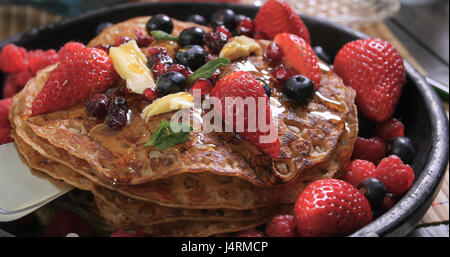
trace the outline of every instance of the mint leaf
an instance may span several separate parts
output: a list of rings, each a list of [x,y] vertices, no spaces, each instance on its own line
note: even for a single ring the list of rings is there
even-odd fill
[[[178,144],[183,143],[187,140],[192,129],[191,125],[180,123],[170,123],[165,121],[161,121],[160,125],[156,131],[152,134],[152,138],[148,143],[144,145],[145,147],[154,146],[158,149],[164,149]],[[172,130],[171,125],[176,130]]]
[[[151,31],[150,33],[154,39],[159,40],[163,40],[178,41],[178,37],[174,36],[171,35],[163,31],[159,30],[153,30],[155,31]]]
[[[200,78],[209,79],[217,69],[225,66],[229,64],[230,60],[227,59],[222,57],[218,57],[218,58],[212,60],[205,64],[199,68],[193,73],[188,77],[188,83],[192,85],[193,84],[194,84],[196,80]]]

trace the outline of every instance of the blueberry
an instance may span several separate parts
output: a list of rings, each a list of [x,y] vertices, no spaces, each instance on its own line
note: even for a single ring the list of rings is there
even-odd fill
[[[147,22],[146,27],[150,35],[150,32],[156,30],[160,30],[168,33],[172,33],[173,27],[174,26],[172,21],[170,17],[164,14],[158,14],[154,16]]]
[[[407,137],[396,137],[391,140],[388,145],[387,150],[387,155],[396,155],[400,157],[405,164],[411,164],[413,163],[415,151],[413,141]]]
[[[187,22],[191,22],[202,25],[208,25],[206,19],[202,16],[198,14],[193,14],[189,16],[186,19]]]
[[[96,31],[96,35],[100,34],[103,30],[114,25],[113,23],[109,22],[105,22],[101,23],[97,26]]]
[[[96,94],[89,97],[86,103],[86,108],[89,113],[95,117],[100,118],[102,118],[106,116],[108,109],[109,101],[108,97],[104,94],[99,93],[101,94]]]
[[[128,114],[128,107],[125,98],[122,96],[117,96],[112,100],[108,108],[108,111],[105,120],[105,122],[110,128],[117,129],[123,128],[127,123],[128,121],[127,112]]]
[[[376,211],[380,209],[383,203],[384,199],[386,195],[386,188],[384,184],[382,182],[375,178],[367,178],[360,183],[357,188],[365,195],[369,202],[371,206],[372,211],[376,212]]]
[[[160,95],[163,96],[170,94],[177,93],[185,90],[186,86],[186,79],[184,75],[178,72],[176,72],[170,71],[172,72],[168,72],[163,75],[159,77],[156,83],[157,90]]]
[[[258,80],[263,87],[265,91],[268,98],[272,97],[271,96],[272,91],[271,88],[266,81],[262,80],[263,79],[258,79]]]
[[[174,59],[175,63],[177,63],[181,64],[190,68],[194,71],[198,69],[200,67],[205,64],[205,61],[207,54],[204,48],[198,45],[188,45],[178,50],[176,54]]]
[[[179,41],[182,46],[191,45],[202,45],[204,44],[206,32],[201,28],[199,27],[193,27],[185,29],[180,33],[179,37]]]
[[[222,25],[226,27],[229,31],[233,31],[236,25],[235,20],[235,12],[230,9],[223,9],[221,10],[215,11],[211,17],[211,24],[213,28],[215,28]]]
[[[284,83],[284,86],[283,91],[289,99],[302,104],[306,104],[311,97],[312,97],[314,90],[314,85],[312,81],[307,77],[300,75],[295,75],[291,77]]]
[[[324,50],[321,46],[315,46],[314,45],[313,50],[320,59],[325,62],[329,64],[333,64],[331,62],[331,58],[329,56]]]

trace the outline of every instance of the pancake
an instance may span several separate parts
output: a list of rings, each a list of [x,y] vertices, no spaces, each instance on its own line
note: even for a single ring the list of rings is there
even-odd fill
[[[353,101],[351,94],[346,93],[353,90],[345,87],[340,79],[333,74],[324,73],[324,79],[320,90],[306,107],[293,105],[284,99],[273,83],[272,111],[277,117],[281,151],[280,156],[273,160],[247,141],[236,137],[235,133],[208,133],[204,132],[192,133],[186,142],[158,152],[158,158],[151,158],[154,147],[144,147],[161,122],[169,120],[173,112],[152,117],[147,124],[139,115],[147,103],[132,93],[127,98],[127,103],[132,111],[132,117],[128,125],[120,130],[114,130],[89,116],[83,104],[66,110],[29,118],[25,120],[37,135],[47,140],[53,145],[68,151],[71,155],[87,161],[96,171],[98,178],[108,183],[127,185],[134,185],[169,177],[182,173],[211,172],[219,175],[234,176],[247,180],[257,186],[266,186],[289,183],[303,170],[327,160],[335,148],[345,125],[344,117],[350,110],[349,102]],[[28,109],[42,86],[30,83],[30,93],[25,101]],[[145,21],[144,17],[124,22],[115,26],[141,26]],[[106,43],[109,33],[115,34],[113,27],[99,35],[100,39],[94,39],[95,44]],[[255,58],[248,58],[245,63],[257,66]],[[256,67],[259,73],[268,73],[260,69],[268,65],[263,63],[261,67]],[[162,44],[157,41],[155,45]]]

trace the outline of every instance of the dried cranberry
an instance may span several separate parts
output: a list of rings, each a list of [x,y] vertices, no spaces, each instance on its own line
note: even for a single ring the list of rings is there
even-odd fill
[[[161,47],[152,47],[148,49],[147,56],[151,57],[153,55],[157,53],[161,53],[165,55],[168,55],[167,50]]]
[[[267,48],[265,53],[267,57],[273,61],[280,61],[283,55],[282,56],[282,52],[279,46],[274,42],[271,42]]]
[[[139,47],[146,47],[150,45],[154,40],[154,38],[148,35],[145,35],[145,34],[142,30],[138,29],[136,29],[135,32],[137,38],[136,41]]]
[[[173,71],[178,72],[182,74],[186,77],[186,80],[192,73],[192,72],[190,68],[185,66],[181,64],[173,64],[167,68],[167,72]]]
[[[109,100],[107,96],[104,94],[96,94],[89,97],[86,103],[86,108],[89,113],[94,116],[98,118],[102,118],[105,117],[108,111]]]
[[[240,21],[235,30],[235,34],[238,35],[243,35],[251,37],[253,34],[254,30],[253,21],[249,18],[245,18],[245,19]]]
[[[219,54],[223,47],[227,42],[228,41],[228,37],[225,33],[218,31],[214,32],[210,32],[206,34],[205,40],[205,44],[208,48],[211,53],[214,54]]]
[[[113,45],[117,47],[128,42],[132,39],[131,38],[122,36],[117,36],[115,39],[115,45]]]
[[[230,31],[224,26],[220,26],[216,27],[215,31],[225,33],[223,34],[227,35],[228,39],[230,37],[232,37],[232,35]]]
[[[152,68],[152,72],[155,78],[157,78],[161,76],[166,73],[167,73],[167,69],[169,68],[169,65],[165,63],[156,62],[153,66]]]
[[[127,123],[127,117],[128,107],[125,98],[121,96],[116,96],[111,102],[108,109],[107,116],[106,114],[105,122],[110,128],[115,129],[120,129],[124,127]]]
[[[167,51],[163,48],[155,47],[153,47],[149,49],[148,54],[149,57],[147,65],[150,68],[157,63],[172,64],[173,62],[172,58],[169,56],[168,55]]]
[[[157,91],[152,88],[146,88],[143,92],[144,99],[149,102],[153,102],[158,96]]]

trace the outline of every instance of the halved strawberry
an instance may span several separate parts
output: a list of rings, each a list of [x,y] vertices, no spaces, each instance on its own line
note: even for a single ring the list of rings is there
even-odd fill
[[[289,5],[286,1],[282,0],[268,0],[260,9],[257,14],[254,20],[254,24],[255,30],[257,34],[262,34],[268,39],[273,39],[277,34],[282,33],[291,33],[297,35],[301,37],[309,43],[310,43],[310,35],[308,30],[301,19]]]
[[[316,91],[320,87],[321,71],[319,65],[319,61],[317,56],[310,45],[306,41],[300,37],[296,35],[287,33],[282,33],[275,36],[274,41],[281,49],[283,53],[283,63],[288,66],[294,69],[302,75],[307,77],[311,79],[314,83]]]

